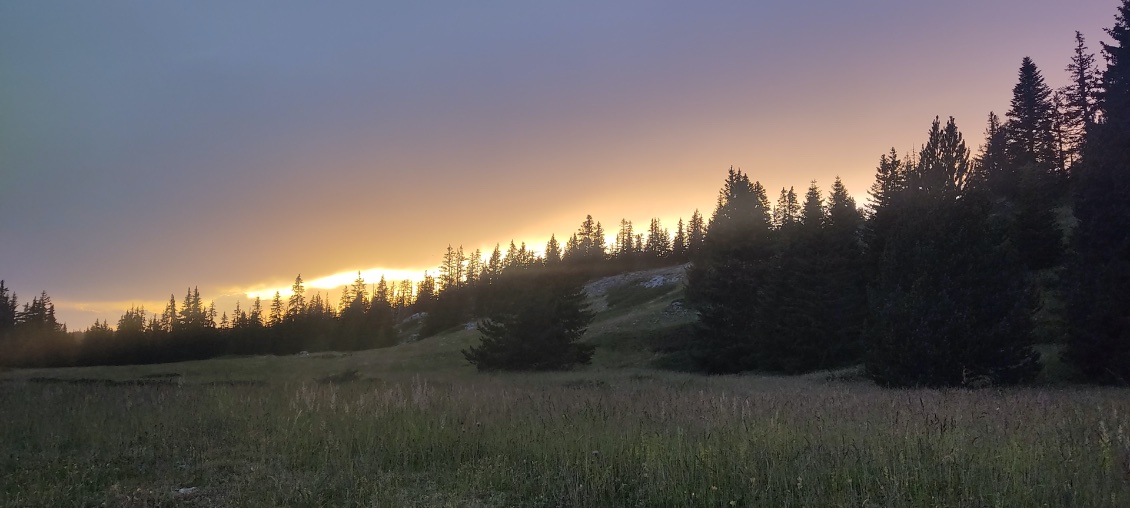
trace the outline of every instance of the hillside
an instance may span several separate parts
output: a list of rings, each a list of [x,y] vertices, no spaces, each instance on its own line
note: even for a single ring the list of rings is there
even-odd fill
[[[300,382],[306,380],[380,379],[422,373],[457,377],[473,373],[474,369],[463,359],[461,351],[479,340],[474,321],[461,328],[418,340],[409,332],[405,341],[395,347],[355,352],[331,352],[286,356],[227,357],[209,360],[165,364],[112,367],[85,367],[58,369],[12,369],[0,372],[0,379],[79,383],[130,382],[142,384]],[[618,368],[648,368],[659,358],[652,350],[654,340],[691,322],[695,316],[681,302],[685,265],[615,275],[593,280],[584,286],[591,307],[596,315],[583,340],[598,345],[591,370]]]

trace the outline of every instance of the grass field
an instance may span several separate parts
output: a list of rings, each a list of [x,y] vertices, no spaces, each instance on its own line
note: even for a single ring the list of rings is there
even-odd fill
[[[1130,506],[1130,391],[1054,385],[1004,390],[881,390],[845,372],[786,378],[762,376],[706,377],[647,368],[655,356],[644,347],[648,334],[683,324],[689,317],[674,304],[678,292],[648,289],[646,298],[614,290],[613,296],[634,306],[607,305],[590,330],[590,339],[600,346],[592,367],[567,373],[483,375],[464,364],[458,351],[475,340],[475,331],[463,330],[383,350],[286,357],[231,358],[155,366],[0,371],[0,506],[972,506]]]

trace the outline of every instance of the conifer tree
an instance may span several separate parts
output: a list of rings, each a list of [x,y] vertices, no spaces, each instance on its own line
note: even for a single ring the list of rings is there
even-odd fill
[[[160,322],[162,332],[169,333],[173,332],[177,322],[177,315],[176,304],[174,295],[171,294],[169,301],[163,313],[162,313]]]
[[[15,294],[11,292],[9,288],[5,287],[4,281],[0,279],[0,340],[4,339],[12,333],[15,328],[17,313],[17,298]]]
[[[458,254],[449,243],[440,267],[440,274],[438,278],[439,286],[440,291],[447,291],[459,286],[461,280],[459,276],[462,270]]]
[[[687,298],[697,311],[696,340],[689,354],[703,370],[714,373],[737,372],[752,368],[763,346],[753,341],[761,316],[760,311],[761,293],[767,282],[773,248],[771,233],[770,206],[761,183],[751,183],[747,175],[731,167],[718,198],[718,202],[701,249],[687,275]]]
[[[650,260],[660,260],[666,258],[670,255],[671,247],[669,234],[667,230],[662,228],[661,222],[658,218],[654,218],[650,221],[647,240],[643,247],[642,251]]]
[[[620,223],[620,227],[615,240],[614,251],[614,255],[618,260],[625,261],[629,261],[635,256],[633,240],[634,236],[632,222],[626,219],[622,219]]]
[[[867,374],[883,386],[972,386],[1015,383],[1030,379],[1039,371],[1038,356],[1031,348],[1033,294],[1006,234],[1007,228],[991,212],[991,200],[971,186],[967,188],[968,152],[952,118],[943,130],[936,119],[916,164],[909,170],[907,188],[891,196],[887,226],[881,252],[874,253],[879,261],[877,276],[869,292],[870,315],[864,336],[868,338]]]
[[[435,278],[425,271],[423,279],[417,285],[414,304],[418,312],[429,312],[432,308],[436,300],[437,291]]]
[[[791,187],[787,189],[782,188],[776,206],[773,210],[772,217],[773,224],[779,231],[783,231],[793,226],[799,218],[800,212],[800,204],[794,189]]]
[[[249,326],[252,328],[262,328],[264,324],[263,312],[260,297],[257,296],[253,302],[248,316],[249,322]]]
[[[693,257],[700,252],[706,233],[706,225],[700,212],[696,209],[693,214],[688,225],[687,240],[687,250],[689,257]]]
[[[589,363],[594,350],[594,346],[578,342],[594,315],[588,309],[580,279],[570,273],[536,267],[506,271],[500,283],[506,289],[501,293],[506,296],[490,310],[487,317],[478,324],[482,336],[481,343],[463,351],[464,357],[481,371],[512,370],[560,370]]]
[[[497,243],[492,252],[490,257],[483,270],[482,280],[488,285],[493,284],[501,274],[505,266],[502,257],[500,249]]]
[[[994,185],[990,179],[990,188],[1000,191],[997,197],[1010,204],[1011,236],[1027,268],[1034,271],[1050,268],[1058,264],[1063,254],[1062,233],[1057,223],[1055,210],[1066,180],[1057,149],[1054,128],[1055,109],[1051,99],[1052,93],[1030,58],[1024,58],[1019,74],[1019,81],[1013,91],[1012,105],[1006,116],[1009,120],[1005,127],[1006,149],[1009,167],[1004,174],[1013,180]]]
[[[298,274],[292,287],[292,294],[288,301],[286,316],[292,319],[306,313],[306,303],[304,295],[305,291],[304,282],[300,274]]]
[[[269,326],[274,327],[278,326],[282,321],[284,313],[284,305],[282,302],[280,291],[276,291],[271,305],[268,319],[269,321]]]
[[[482,257],[482,253],[480,249],[476,249],[467,259],[465,282],[467,286],[473,286],[477,284],[482,273],[484,266]],[[560,249],[558,246],[558,255],[560,258]]]
[[[687,239],[686,237],[684,221],[680,218],[677,223],[676,232],[672,242],[672,248],[671,257],[677,262],[682,263],[686,261],[687,257]]]
[[[1066,145],[1066,160],[1072,165],[1081,158],[1085,139],[1098,119],[1098,103],[1101,81],[1095,62],[1095,55],[1089,52],[1081,32],[1076,31],[1075,35],[1076,45],[1072,58],[1066,69],[1070,77],[1070,83],[1060,89],[1064,100],[1063,117]]]
[[[1130,0],[1123,0],[1116,15],[1114,26],[1107,31],[1113,43],[1103,43],[1103,52],[1108,65],[1103,74],[1102,117],[1089,134],[1079,167],[1073,214],[1079,222],[1073,234],[1074,255],[1069,264],[1069,289],[1067,303],[1070,341],[1063,355],[1086,379],[1097,382],[1124,385],[1130,382],[1130,297],[1130,215]]]
[[[1011,164],[1020,171],[1029,166],[1028,171],[1041,171],[1050,173],[1059,170],[1054,166],[1057,159],[1053,123],[1056,112],[1052,102],[1052,90],[1046,84],[1042,75],[1030,57],[1025,57],[1022,61],[1018,83],[1014,86],[1011,106],[1006,115],[1008,122],[1006,126],[1007,150]]]
[[[1006,186],[1011,182],[1015,182],[1016,178],[1011,173],[1012,169],[1006,151],[1006,132],[998,116],[990,111],[985,132],[985,140],[972,164],[971,184],[986,190],[995,195],[1006,195],[1009,191]]]
[[[368,304],[368,296],[365,281],[360,271],[358,271],[356,280],[354,280],[349,289],[350,305],[355,305],[358,301],[363,308]]]
[[[545,253],[545,262],[547,266],[555,266],[561,262],[561,249],[559,244],[555,237],[552,233],[551,237],[547,243]]]

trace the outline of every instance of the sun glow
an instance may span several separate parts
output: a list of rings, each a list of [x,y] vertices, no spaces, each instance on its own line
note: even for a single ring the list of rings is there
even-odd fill
[[[334,290],[353,283],[360,276],[365,282],[366,286],[375,286],[383,275],[389,285],[404,280],[410,280],[414,283],[421,281],[424,277],[425,269],[403,269],[371,268],[367,269],[339,272],[329,275],[310,279],[304,278],[304,287],[308,290]],[[240,290],[249,299],[259,298],[266,300],[272,299],[277,291],[283,297],[289,297],[292,293],[292,283],[286,286],[262,285]],[[430,273],[435,273],[435,268],[426,269]]]

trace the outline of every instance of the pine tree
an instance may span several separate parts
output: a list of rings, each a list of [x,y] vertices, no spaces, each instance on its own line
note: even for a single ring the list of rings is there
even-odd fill
[[[505,267],[502,257],[500,249],[498,244],[496,244],[487,263],[484,267],[481,279],[488,285],[495,283]]]
[[[952,118],[942,130],[936,118],[930,131],[930,138],[908,176],[908,188],[891,196],[887,210],[879,212],[889,218],[881,252],[873,253],[880,262],[869,295],[867,374],[881,384],[891,386],[970,386],[1017,383],[1032,378],[1039,370],[1038,356],[1031,348],[1033,292],[1008,240],[1005,226],[990,213],[991,205],[985,194],[966,187],[968,152]]]
[[[682,263],[687,260],[687,239],[686,237],[684,221],[680,218],[677,223],[676,232],[672,242],[672,250],[671,257],[677,262]]]
[[[253,302],[248,318],[250,327],[254,329],[262,328],[264,325],[264,321],[261,301],[260,297],[257,296]]]
[[[447,291],[458,287],[461,281],[459,276],[462,270],[457,253],[449,243],[440,267],[440,274],[438,278],[439,286],[440,291]]]
[[[702,247],[706,232],[706,225],[700,212],[696,208],[688,225],[687,240],[687,249],[688,255],[692,258],[700,252]]]
[[[634,235],[632,222],[626,219],[622,219],[620,223],[620,227],[616,237],[614,246],[613,246],[615,258],[623,262],[631,262],[635,256],[633,241]]]
[[[900,160],[895,149],[891,148],[890,152],[881,156],[879,164],[877,168],[875,181],[869,190],[870,200],[868,207],[869,215],[873,217],[881,210],[887,208],[891,203],[894,196],[907,187],[908,164],[904,161]]]
[[[463,351],[464,357],[481,371],[512,370],[560,370],[589,363],[594,350],[592,345],[578,343],[594,315],[588,310],[581,281],[571,274],[539,268],[521,270],[508,270],[500,283],[505,286],[505,299],[497,304],[479,325],[482,336],[481,343]]]
[[[116,332],[119,340],[131,342],[139,339],[145,335],[146,331],[146,312],[143,307],[137,307],[135,306],[126,311],[119,319],[116,328]]]
[[[1012,240],[1019,251],[1025,266],[1032,271],[1050,268],[1058,264],[1063,254],[1062,233],[1058,225],[1055,211],[1066,180],[1057,149],[1054,126],[1056,111],[1051,98],[1052,92],[1030,59],[1025,57],[1019,72],[1019,81],[1014,88],[1011,108],[1006,115],[1009,119],[1005,127],[1006,149],[1009,167],[1004,173],[1013,180],[995,186],[991,179],[989,188],[997,190],[996,198],[1004,200],[1010,207],[1006,212],[1010,217]]]
[[[429,312],[436,301],[437,291],[435,278],[425,271],[423,279],[417,285],[415,300],[414,304],[418,312]]]
[[[940,120],[937,116],[931,126],[927,143],[921,150],[916,165],[907,169],[907,186],[919,196],[926,198],[941,199],[953,199],[959,194],[970,174],[969,151],[966,147],[963,137],[957,128],[954,118],[950,117],[945,127],[941,127]]]
[[[282,323],[284,312],[284,305],[282,302],[280,291],[276,291],[271,305],[268,320],[269,327],[275,327]]]
[[[761,292],[766,285],[773,248],[771,233],[770,206],[761,183],[751,183],[747,175],[731,168],[718,198],[718,202],[701,249],[687,275],[687,298],[697,311],[696,340],[689,354],[704,371],[715,373],[736,372],[752,368],[762,345],[753,342],[760,316]]]
[[[3,280],[0,280],[0,340],[1,340],[11,335],[15,328],[18,307],[17,304],[17,298],[15,294],[11,292],[9,288],[5,287]]]
[[[357,277],[351,285],[349,289],[350,305],[360,305],[363,309],[368,303],[368,296],[365,281],[360,271],[358,270]]]
[[[800,204],[794,189],[791,187],[788,189],[782,188],[778,200],[777,205],[773,210],[772,219],[774,227],[781,231],[789,229],[798,221],[800,214]]]
[[[465,282],[467,286],[475,286],[478,282],[483,270],[484,265],[482,257],[482,253],[480,249],[476,249],[467,259]],[[560,257],[560,249],[558,246],[558,257]]]
[[[671,247],[671,242],[669,234],[667,230],[662,228],[661,222],[658,218],[654,218],[650,221],[647,240],[643,247],[642,251],[650,260],[661,260],[666,258],[670,255]]]
[[[1065,153],[1068,164],[1073,165],[1081,158],[1085,139],[1097,120],[1098,110],[1098,98],[1101,86],[1101,82],[1098,70],[1095,64],[1095,54],[1089,53],[1082,32],[1075,31],[1076,46],[1071,61],[1065,69],[1070,77],[1070,83],[1060,89],[1064,100],[1063,115],[1066,148]]]
[[[518,248],[513,239],[510,242],[504,262],[504,269],[509,268],[522,266],[522,256]]]
[[[1046,84],[1039,70],[1029,57],[1024,57],[1020,68],[1018,83],[1014,86],[1011,107],[1006,114],[1007,150],[1012,165],[1019,170],[1051,172],[1061,169],[1054,166],[1057,159],[1053,125],[1055,110],[1052,101],[1052,90]]]
[[[172,333],[177,323],[177,312],[175,298],[171,293],[169,301],[160,319],[161,330],[166,333]]]
[[[1073,234],[1074,255],[1069,264],[1067,311],[1070,339],[1063,355],[1086,379],[1097,382],[1125,385],[1130,382],[1130,297],[1130,215],[1130,0],[1123,0],[1116,15],[1114,27],[1107,30],[1113,44],[1103,44],[1103,52],[1108,64],[1103,74],[1102,117],[1089,134],[1079,167],[1073,214],[1079,222]]]
[[[304,282],[300,274],[298,274],[292,287],[292,294],[288,301],[286,316],[292,319],[306,313],[306,303],[304,295],[305,291]]]
[[[374,302],[382,302],[386,304],[391,304],[391,297],[389,287],[384,275],[382,274],[374,290],[374,294],[373,298]]]
[[[551,237],[547,243],[545,253],[545,264],[548,266],[555,266],[561,262],[561,249],[559,244],[555,237],[552,233]]]
[[[985,133],[985,143],[980,147],[978,155],[973,159],[972,168],[971,184],[984,189],[995,195],[1007,195],[1011,192],[1008,186],[1014,186],[1016,179],[1006,153],[1006,132],[998,116],[994,113],[990,112]]]

